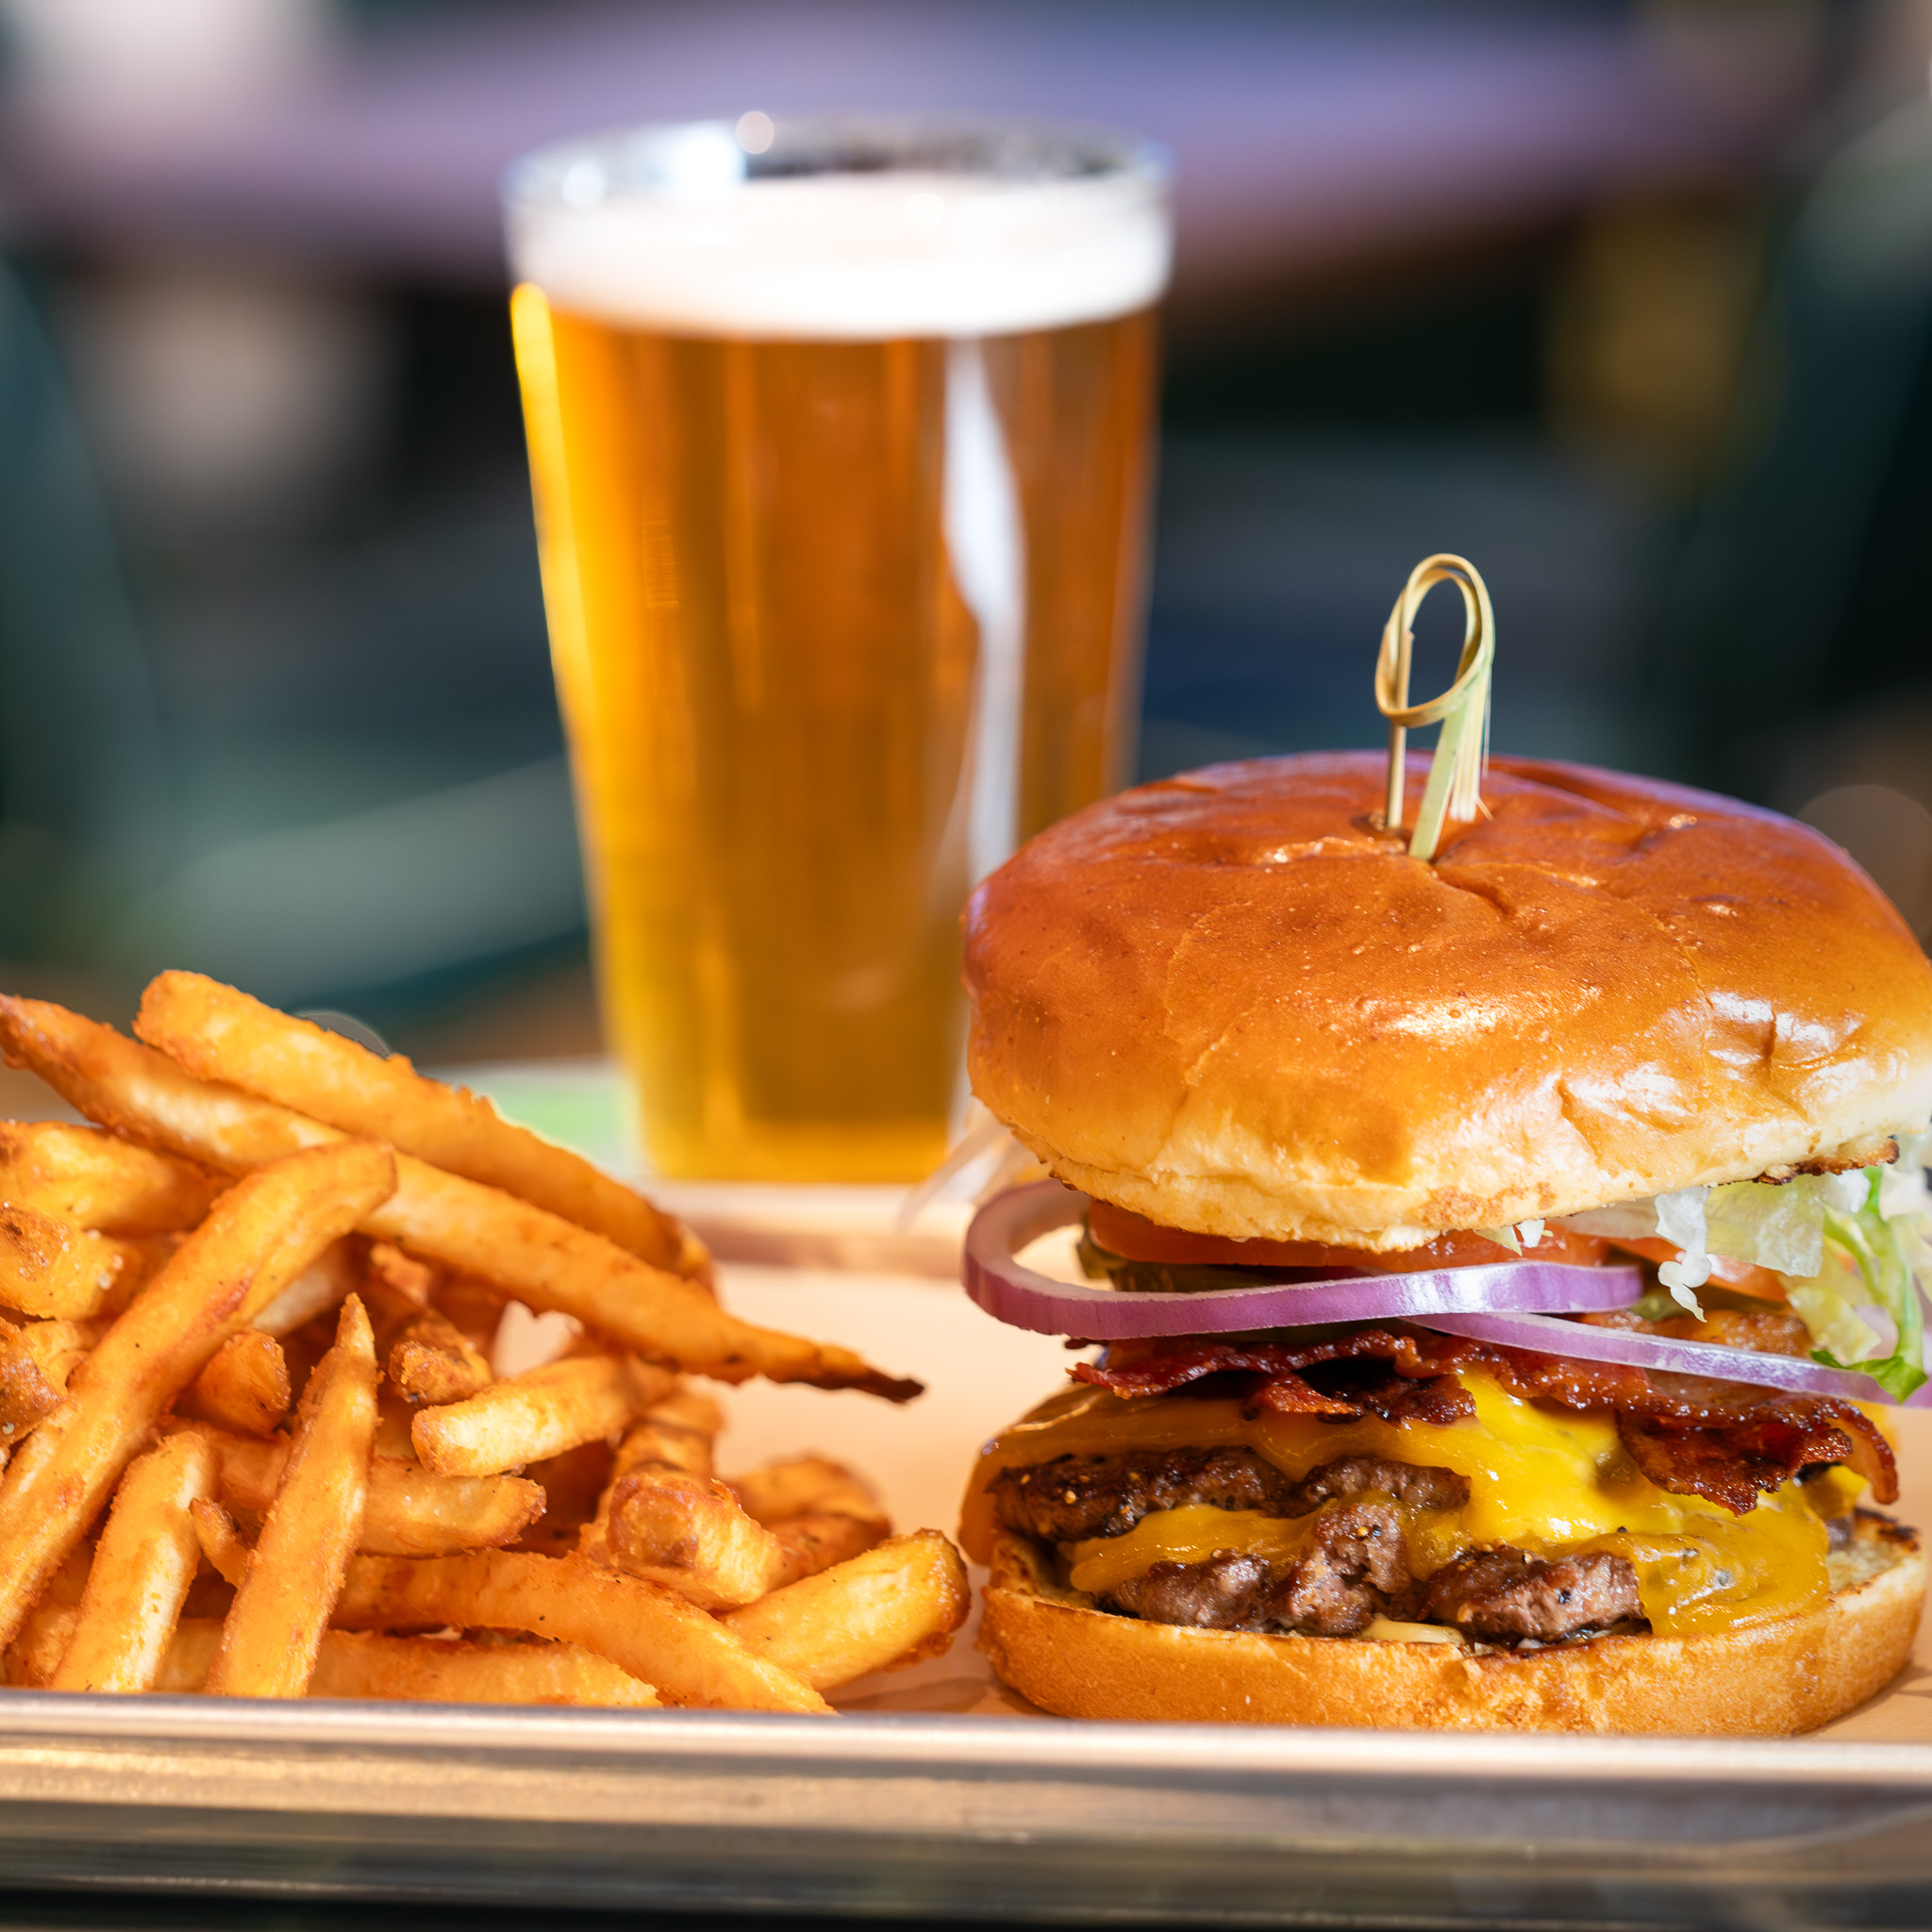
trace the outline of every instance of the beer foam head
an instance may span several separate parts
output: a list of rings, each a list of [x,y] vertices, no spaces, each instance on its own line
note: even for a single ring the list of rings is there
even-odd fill
[[[1121,136],[1010,125],[773,124],[763,118],[646,129],[544,151],[512,170],[506,199],[512,269],[559,308],[623,325],[700,335],[848,340],[1007,334],[1108,319],[1148,306],[1164,291],[1171,256],[1164,158],[1158,150]]]

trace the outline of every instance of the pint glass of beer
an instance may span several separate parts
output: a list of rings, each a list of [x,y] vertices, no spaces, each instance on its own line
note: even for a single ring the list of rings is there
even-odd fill
[[[971,887],[1030,833],[1123,783],[1133,749],[1156,359],[1154,314],[1170,255],[1160,152],[1106,132],[1032,125],[841,120],[790,124],[749,113],[739,122],[652,127],[540,153],[513,171],[508,192],[515,342],[526,412],[550,635],[579,804],[602,994],[611,1043],[636,1087],[647,1157],[662,1174],[745,1179],[879,1181],[917,1178],[941,1158],[962,1097],[958,919]]]

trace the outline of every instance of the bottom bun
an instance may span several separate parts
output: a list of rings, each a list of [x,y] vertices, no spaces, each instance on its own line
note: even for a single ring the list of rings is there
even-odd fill
[[[1613,1634],[1565,1645],[1514,1652],[1446,1643],[1255,1634],[1159,1624],[1095,1609],[1051,1579],[1041,1547],[1008,1531],[999,1535],[984,1596],[980,1642],[1000,1679],[1045,1710],[1060,1716],[1135,1721],[1230,1722],[1412,1728],[1513,1729],[1709,1735],[1782,1735],[1815,1729],[1884,1689],[1903,1668],[1915,1640],[1927,1575],[1915,1534],[1862,1513],[1850,1549],[1833,1559],[1834,1594],[1819,1610],[1726,1632],[1683,1637]]]

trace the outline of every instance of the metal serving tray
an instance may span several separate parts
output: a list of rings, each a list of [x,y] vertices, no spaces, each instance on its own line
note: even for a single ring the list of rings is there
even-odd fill
[[[1279,1924],[1919,1926],[1932,1922],[1932,1747],[1915,1744],[1755,1743],[1027,1723],[991,1717],[868,1716],[833,1721],[711,1713],[552,1712],[92,1697],[0,1693],[0,1882],[14,1887],[203,1887],[269,1895],[961,1917]]]
[[[1257,1924],[1932,1925],[1932,1650],[1889,1693],[1815,1740],[1752,1742],[1083,1724],[1048,1719],[1001,1695],[966,1635],[944,1658],[851,1688],[841,1718],[76,1696],[0,1690],[0,1885],[510,1904]],[[738,1266],[724,1271],[726,1299],[748,1318],[841,1339],[932,1384],[910,1407],[764,1384],[729,1391],[724,1468],[813,1447],[850,1460],[876,1479],[900,1526],[950,1525],[974,1446],[1056,1385],[1069,1359],[1057,1341],[996,1324],[934,1279]],[[1907,1511],[1932,1512],[1932,1410],[1905,1416]]]

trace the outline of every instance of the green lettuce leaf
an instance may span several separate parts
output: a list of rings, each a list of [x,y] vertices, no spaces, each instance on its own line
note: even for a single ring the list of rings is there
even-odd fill
[[[1872,1376],[1895,1401],[1903,1401],[1924,1383],[1923,1306],[1918,1272],[1927,1259],[1917,1213],[1884,1214],[1881,1199],[1886,1170],[1875,1166],[1865,1170],[1866,1196],[1854,1211],[1833,1204],[1824,1209],[1824,1241],[1853,1263],[1862,1282],[1866,1302],[1883,1308],[1891,1318],[1896,1331],[1892,1353],[1879,1359],[1856,1357],[1825,1345],[1813,1350],[1813,1358],[1830,1367],[1853,1369]],[[1846,1277],[1821,1273],[1818,1278],[1791,1290],[1791,1300],[1810,1326],[1813,1313],[1799,1297],[1807,1293],[1835,1340],[1848,1335],[1845,1323],[1857,1320],[1844,1292]]]

